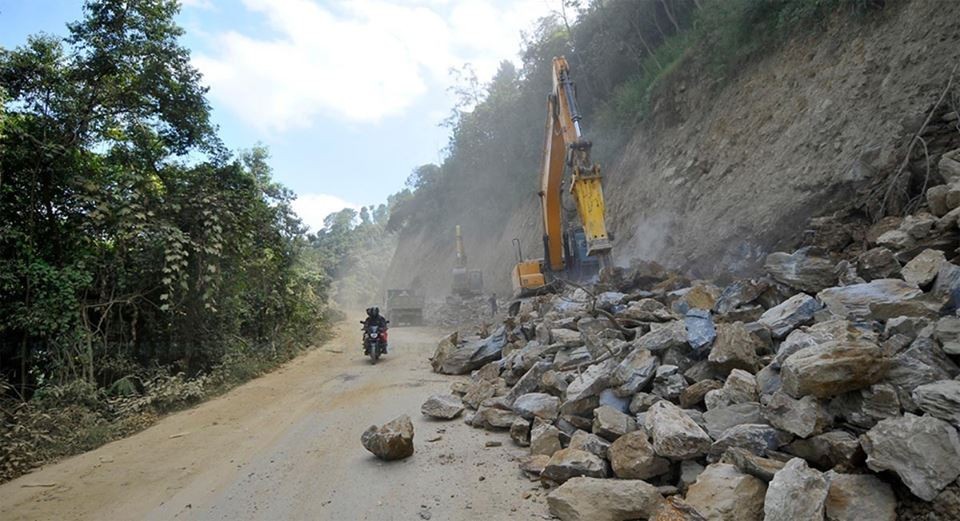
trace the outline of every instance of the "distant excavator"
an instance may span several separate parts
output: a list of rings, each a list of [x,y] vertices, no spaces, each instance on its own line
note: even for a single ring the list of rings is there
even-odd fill
[[[583,137],[580,125],[582,117],[577,104],[575,86],[570,77],[569,67],[564,57],[555,57],[553,61],[553,85],[547,101],[547,116],[540,178],[541,182],[540,200],[544,232],[543,236],[544,258],[524,259],[519,239],[513,239],[518,261],[513,270],[512,277],[514,296],[518,298],[551,291],[553,282],[558,278],[582,280],[596,275],[611,266],[611,241],[606,229],[604,200],[599,166],[592,162],[590,155],[592,143]],[[570,192],[574,199],[579,220],[579,226],[572,222],[564,223],[562,189],[565,166],[571,167]]]
[[[469,270],[467,264],[467,258],[460,225],[456,225],[456,258],[454,267],[452,271],[452,294],[458,297],[464,298],[475,297],[481,295],[483,291],[483,279],[481,270]]]

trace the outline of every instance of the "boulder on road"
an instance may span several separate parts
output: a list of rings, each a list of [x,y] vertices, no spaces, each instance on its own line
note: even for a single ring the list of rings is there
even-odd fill
[[[649,519],[654,516],[664,501],[657,488],[641,480],[607,480],[588,477],[574,477],[549,494],[547,500],[550,513],[563,521],[622,521],[638,519]]]
[[[379,427],[375,425],[368,428],[361,436],[362,445],[377,457],[388,461],[406,458],[415,453],[413,444],[414,432],[413,424],[407,415],[403,415]]]
[[[860,441],[867,455],[867,467],[876,472],[890,470],[896,473],[913,494],[926,501],[932,501],[941,490],[960,476],[960,437],[954,427],[945,421],[929,416],[922,417],[907,413],[902,417],[881,421],[861,437]]]
[[[463,401],[457,396],[450,394],[436,394],[431,396],[421,405],[421,413],[429,417],[448,420],[453,419],[460,415],[464,409]]]
[[[819,471],[810,468],[802,458],[793,458],[783,468],[775,474],[767,489],[764,506],[764,521],[778,521],[823,520],[825,513],[825,505],[829,488],[829,482]]]
[[[513,409],[517,414],[526,419],[531,420],[535,417],[551,420],[556,419],[559,413],[560,400],[555,396],[544,393],[528,393],[520,396],[513,402]]]

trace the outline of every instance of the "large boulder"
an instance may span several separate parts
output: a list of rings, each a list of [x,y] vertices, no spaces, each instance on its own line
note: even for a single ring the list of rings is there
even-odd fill
[[[764,267],[765,271],[774,279],[786,285],[801,291],[815,293],[836,284],[837,278],[835,271],[835,263],[826,258],[819,256],[813,248],[803,248],[791,254],[776,252],[768,255]]]
[[[490,406],[481,406],[473,416],[471,422],[472,426],[489,430],[503,430],[510,429],[512,425],[518,416],[513,411]]]
[[[960,425],[960,380],[942,380],[917,387],[913,392],[912,396],[914,401],[920,409],[930,415],[947,421],[956,426]]]
[[[955,428],[945,421],[929,416],[922,417],[907,413],[902,417],[881,421],[861,437],[861,443],[867,455],[867,466],[876,472],[887,470],[895,472],[915,496],[927,501],[933,500],[941,490],[960,476],[960,438]]]
[[[911,260],[901,269],[901,274],[905,281],[920,287],[925,287],[934,281],[942,265],[946,262],[946,258],[943,252],[939,250],[926,249]]]
[[[914,412],[919,410],[912,398],[912,393],[915,388],[922,385],[942,380],[952,379],[960,373],[960,369],[931,338],[921,337],[915,340],[907,350],[899,352],[893,359],[885,380],[896,389],[902,408]]]
[[[431,396],[421,405],[421,413],[432,418],[448,420],[453,419],[460,415],[464,409],[463,401],[457,396],[450,394],[436,394]]]
[[[829,483],[819,471],[809,468],[806,462],[800,458],[795,458],[786,463],[783,469],[777,472],[767,488],[764,505],[765,521],[779,521],[822,520],[825,514],[825,505],[829,488]]]
[[[592,365],[588,367],[572,381],[568,385],[566,391],[566,401],[571,402],[598,395],[601,391],[607,387],[612,376],[613,371],[617,364],[617,360],[613,359],[609,359],[604,362]]]
[[[709,452],[709,461],[716,461],[728,450],[732,448],[743,449],[760,456],[766,455],[768,450],[775,450],[793,437],[789,434],[765,424],[741,424],[727,429],[712,445]]]
[[[649,479],[663,474],[669,471],[670,467],[669,461],[656,455],[653,447],[648,440],[645,431],[632,431],[620,437],[611,444],[608,451],[609,458],[614,475],[622,479]]]
[[[691,459],[699,457],[707,453],[712,443],[711,439],[703,429],[677,406],[667,401],[661,401],[654,404],[647,412],[645,418],[646,429],[651,435],[655,452],[661,456],[677,460]]]
[[[641,480],[607,480],[588,477],[573,477],[548,495],[547,500],[550,514],[563,521],[621,521],[652,518],[660,508],[664,501],[657,488]]]
[[[659,327],[653,328],[647,333],[636,340],[634,344],[636,348],[645,349],[654,353],[659,353],[672,348],[680,348],[688,346],[687,342],[688,336],[684,322],[678,320],[673,322],[667,323]]]
[[[770,288],[770,284],[768,280],[760,279],[754,280],[742,280],[735,282],[724,289],[720,295],[714,307],[715,312],[722,315],[728,314],[741,306],[750,304],[757,300],[760,296]]]
[[[508,404],[513,404],[517,398],[525,394],[534,392],[540,384],[542,378],[552,367],[551,363],[544,361],[537,361],[516,382],[504,398]]]
[[[601,458],[607,458],[609,449],[611,445],[610,442],[594,434],[581,430],[577,430],[571,437],[567,448],[583,450],[591,453]]]
[[[761,342],[741,323],[737,322],[732,324],[721,324],[717,327],[716,338],[708,356],[709,362],[722,373],[728,373],[735,368],[752,372],[756,370],[759,363],[757,352]]]
[[[817,300],[810,296],[803,293],[800,293],[769,309],[762,314],[758,322],[769,328],[773,336],[777,338],[782,338],[795,328],[812,322],[815,314],[821,307]]]
[[[814,347],[803,349],[789,356],[783,363],[781,370],[783,390],[795,397],[810,395],[824,398],[867,387],[882,380],[890,364],[880,347],[869,341],[844,341],[828,342]]]
[[[556,427],[549,423],[541,420],[536,420],[530,432],[530,453],[534,455],[540,454],[550,456],[562,448],[560,437],[561,433]]]
[[[853,435],[845,431],[835,430],[814,436],[808,439],[799,439],[789,444],[783,451],[804,459],[814,466],[820,469],[829,469],[837,467],[844,469],[852,469],[862,456],[862,452],[858,439]]]
[[[763,521],[764,498],[767,488],[767,484],[756,477],[740,472],[734,465],[719,463],[710,465],[698,476],[696,482],[689,487],[686,497],[686,502],[711,521]]]
[[[874,318],[872,308],[881,305],[889,307],[907,302],[921,296],[922,292],[916,285],[897,279],[877,279],[867,283],[828,288],[818,293],[817,297],[833,315],[854,320],[862,320]]]
[[[627,433],[637,429],[636,421],[630,416],[610,406],[601,406],[594,410],[593,433],[608,440],[612,441]]]
[[[520,396],[513,402],[513,411],[525,419],[531,420],[535,417],[551,420],[556,419],[559,413],[560,399],[552,395],[544,393],[528,393]]]
[[[361,436],[362,445],[378,458],[389,461],[402,459],[411,456],[414,452],[414,446],[413,442],[414,434],[413,424],[407,415],[403,415],[379,427],[375,425],[368,428]]]
[[[485,365],[490,362],[501,358],[503,348],[507,342],[507,336],[505,327],[501,326],[490,337],[469,341],[452,350],[448,348],[452,340],[456,341],[456,337],[443,339],[431,362],[435,371],[445,374],[466,374]]]
[[[574,477],[582,476],[600,478],[606,477],[606,464],[604,460],[593,454],[582,450],[568,448],[555,451],[541,473],[541,479],[562,483]]]
[[[857,272],[868,281],[883,278],[889,278],[896,274],[901,268],[893,252],[886,248],[878,247],[869,250],[859,255],[857,259]]]
[[[783,392],[778,391],[765,399],[762,406],[763,416],[772,426],[804,438],[817,434],[829,427],[832,419],[825,407],[813,396],[806,396],[799,399],[795,399]]]
[[[896,511],[897,501],[891,486],[873,475],[867,474],[844,474],[831,471],[824,475],[830,483],[825,507],[826,521],[896,521],[897,517]]]
[[[744,424],[760,424],[767,423],[761,412],[761,405],[757,402],[745,402],[747,403],[736,404],[724,407],[719,407],[709,410],[702,415],[705,422],[708,433],[714,438],[719,438],[728,429],[734,426]]]

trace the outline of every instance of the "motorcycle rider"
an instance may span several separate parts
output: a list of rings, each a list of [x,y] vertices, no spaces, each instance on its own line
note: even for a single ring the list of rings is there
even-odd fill
[[[387,331],[387,324],[390,322],[382,315],[381,315],[378,307],[371,307],[366,309],[367,318],[363,322],[364,327],[365,329],[371,325],[375,325],[379,327],[383,341],[383,354],[388,354]]]

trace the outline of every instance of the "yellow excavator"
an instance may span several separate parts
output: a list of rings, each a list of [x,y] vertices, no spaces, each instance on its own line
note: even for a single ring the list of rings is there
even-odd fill
[[[583,137],[580,125],[582,117],[577,104],[575,88],[565,57],[555,57],[553,61],[553,85],[547,100],[547,116],[540,178],[541,184],[540,198],[543,227],[544,258],[524,259],[519,239],[513,239],[518,261],[513,270],[512,280],[515,297],[524,297],[550,291],[553,279],[566,277],[584,279],[610,266],[612,245],[606,229],[604,200],[602,191],[600,168],[590,158],[592,143]],[[565,227],[563,216],[562,194],[565,166],[571,169],[570,193],[574,199],[580,227],[570,223]]]

